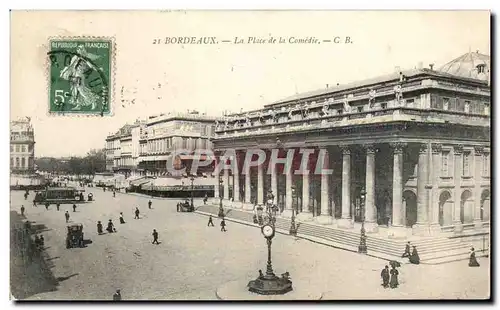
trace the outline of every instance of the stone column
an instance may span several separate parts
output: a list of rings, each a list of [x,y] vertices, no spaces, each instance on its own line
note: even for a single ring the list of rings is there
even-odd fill
[[[251,201],[251,169],[248,167],[247,167],[244,172],[245,172],[245,202],[243,206],[245,210],[253,210],[253,206],[254,207]]]
[[[292,192],[292,169],[289,170],[291,171],[286,171],[286,177],[285,192],[286,190],[285,197],[285,207],[283,213],[282,211],[282,216],[286,218],[290,218],[292,215],[292,205],[293,201]]]
[[[429,232],[428,228],[429,224],[428,213],[428,193],[426,187],[428,180],[428,144],[420,144],[419,153],[418,163],[417,184],[417,221],[413,228],[413,233],[419,235],[424,235]]]
[[[338,222],[338,226],[342,228],[353,228],[353,224],[351,220],[350,210],[351,204],[350,192],[351,188],[351,151],[348,145],[341,145],[342,155],[342,213],[341,218]]]
[[[474,164],[473,169],[474,187],[473,193],[474,205],[474,223],[476,229],[482,229],[481,212],[481,196],[482,192],[481,191],[482,169],[482,163],[484,151],[484,146],[474,146],[474,158],[473,160]]]
[[[219,159],[220,158],[216,157],[216,162],[214,172],[215,178],[214,197],[214,202],[215,204],[219,204],[220,190],[220,182],[219,184],[220,178],[220,172],[218,168]]]
[[[313,215],[309,207],[310,199],[310,175],[309,171],[303,171],[302,180],[302,212],[301,212],[297,215],[297,219],[301,220],[302,221],[310,221],[313,219]]]
[[[274,199],[273,203],[276,204],[277,204],[278,198],[278,193],[277,176],[276,165],[274,165],[269,167],[270,170],[271,168],[271,189],[273,193],[274,197]]]
[[[461,204],[461,190],[460,186],[462,175],[462,163],[463,145],[455,145],[453,149],[454,157],[454,173],[453,180],[455,185],[454,192],[454,201],[453,218],[454,232],[459,233],[463,231],[463,226],[461,222],[460,216]]]
[[[257,188],[257,204],[260,205],[264,205],[264,179],[263,170],[263,166],[262,164],[257,167],[257,175],[258,179]]]
[[[239,169],[238,160],[237,162],[238,157],[236,156],[233,161],[233,196],[234,202],[239,204],[234,204],[240,207],[242,206],[238,203],[241,201],[240,194],[239,174]]]
[[[442,145],[440,144],[431,144],[432,150],[432,187],[431,195],[430,214],[430,229],[433,235],[441,233],[441,227],[439,223],[439,200],[440,190],[439,186],[441,174],[441,167]]]
[[[389,236],[397,238],[400,237],[406,237],[405,219],[402,217],[405,213],[403,209],[403,151],[407,144],[399,142],[394,143],[390,143],[393,150],[393,178],[392,187],[393,191],[392,198],[392,226],[390,227],[390,231]]]
[[[229,200],[229,169],[224,169],[223,183],[224,189],[224,198],[225,200]]]
[[[329,214],[329,210],[330,194],[329,190],[330,188],[330,174],[325,173],[321,173],[321,215],[316,217],[316,221],[320,224],[324,225],[328,225],[333,223],[334,211],[332,211],[332,215]],[[323,163],[323,169],[330,169],[330,158],[329,153],[327,149],[323,149],[324,154]],[[318,159],[321,160],[321,158]]]
[[[366,232],[378,232],[377,215],[377,210],[375,204],[375,150],[374,145],[368,144],[364,146],[366,151],[366,178],[365,185],[366,189],[365,208],[365,226]]]

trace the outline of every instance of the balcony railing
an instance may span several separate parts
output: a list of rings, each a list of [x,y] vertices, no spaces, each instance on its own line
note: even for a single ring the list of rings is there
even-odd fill
[[[282,120],[277,122],[256,124],[248,127],[240,127],[228,126],[224,130],[218,131],[215,140],[246,136],[263,135],[325,128],[337,127],[349,125],[356,125],[396,121],[414,121],[442,123],[462,123],[466,120],[468,124],[480,126],[490,126],[490,118],[485,115],[429,109],[424,109],[404,107],[392,107],[383,109],[381,108],[359,112],[320,116],[310,117],[299,119]]]

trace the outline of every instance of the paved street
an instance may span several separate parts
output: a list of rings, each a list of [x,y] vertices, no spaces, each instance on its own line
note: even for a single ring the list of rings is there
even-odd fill
[[[147,203],[149,198],[120,193],[114,199],[111,192],[104,192],[100,189],[91,188],[96,202],[79,205],[75,214],[71,209],[71,205],[62,205],[59,212],[53,204],[48,211],[42,206],[36,208],[31,206],[33,192],[25,202],[20,191],[11,193],[11,209],[18,212],[21,204],[25,204],[27,219],[47,226],[49,230],[43,233],[54,276],[61,279],[57,290],[33,295],[28,299],[66,299],[109,300],[116,289],[121,289],[123,299],[215,299],[215,289],[228,281],[256,278],[259,269],[265,270],[267,250],[265,240],[257,228],[228,222],[227,233],[220,232],[219,220],[214,218],[215,227],[207,227],[207,217],[196,213],[176,213],[176,200],[153,199],[153,210],[148,210]],[[387,262],[378,259],[332,248],[278,234],[273,243],[273,265],[277,275],[289,270],[294,284],[310,286],[325,293],[323,299],[448,298],[486,298],[489,294],[489,261],[485,258],[479,258],[480,268],[468,268],[466,260],[442,265],[404,265],[400,270],[400,287],[394,290],[381,288],[380,271]],[[70,212],[72,222],[84,223],[85,239],[93,240],[86,248],[65,249],[65,209]],[[113,219],[118,233],[97,236],[96,221],[101,220],[105,228],[108,219]],[[153,228],[159,232],[160,245],[151,245]],[[141,219],[135,221],[133,211],[137,205],[141,210]],[[124,213],[126,224],[119,224],[118,216],[120,211]]]

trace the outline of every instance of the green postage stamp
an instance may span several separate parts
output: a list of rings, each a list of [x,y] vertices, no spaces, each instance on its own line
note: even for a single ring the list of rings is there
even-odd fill
[[[49,114],[58,114],[101,115],[99,116],[111,115],[111,108],[110,104],[113,90],[114,56],[114,41],[110,38],[95,38],[78,37],[74,38],[58,38],[50,40],[50,49],[48,53],[49,63]]]

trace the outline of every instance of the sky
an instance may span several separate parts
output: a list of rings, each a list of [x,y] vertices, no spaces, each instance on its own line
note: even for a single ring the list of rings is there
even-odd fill
[[[221,115],[224,110],[236,112],[261,108],[265,104],[302,92],[324,88],[326,84],[347,83],[393,72],[395,68],[408,69],[416,67],[420,61],[425,66],[433,62],[437,68],[471,50],[490,55],[490,16],[488,11],[255,11],[191,11],[185,12],[123,11],[33,12],[13,12],[11,18],[11,120],[26,116],[31,117],[35,133],[35,156],[80,156],[94,148],[104,148],[106,136],[126,123],[155,114],[193,110],[212,115]],[[112,36],[116,44],[114,75],[114,98],[112,102],[113,115],[102,117],[48,116],[48,97],[47,56],[49,36]],[[179,36],[214,37],[219,41],[242,38],[247,42],[249,37],[302,38],[313,37],[321,41],[339,36],[344,42],[347,35],[353,43],[346,44],[323,43],[319,44],[236,44],[230,43],[208,44],[153,44],[153,40]]]

